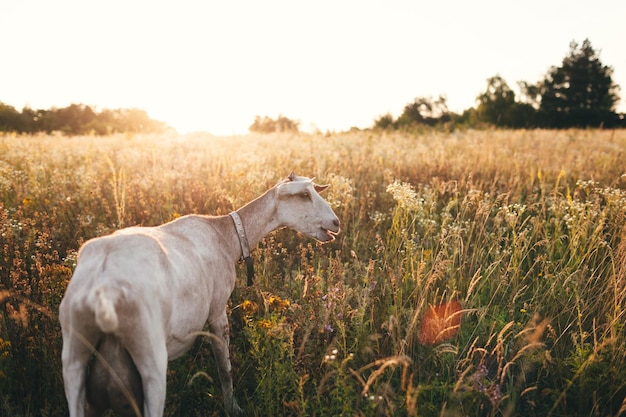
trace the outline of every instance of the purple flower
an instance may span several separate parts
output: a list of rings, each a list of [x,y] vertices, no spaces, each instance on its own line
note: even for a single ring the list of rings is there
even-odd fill
[[[329,332],[333,332],[334,330],[331,326],[330,324],[325,324],[324,326],[324,330],[328,331]]]
[[[496,404],[501,400],[502,396],[499,385],[495,384],[489,389],[488,395],[489,399],[492,403],[492,404]]]

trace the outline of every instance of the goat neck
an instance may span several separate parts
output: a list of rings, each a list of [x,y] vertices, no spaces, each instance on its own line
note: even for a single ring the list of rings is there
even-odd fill
[[[276,219],[276,188],[274,187],[256,199],[243,206],[237,211],[241,219],[248,241],[251,250],[256,247],[260,240],[274,230],[282,226]],[[233,230],[239,247],[238,252],[243,255],[236,230],[233,225]]]

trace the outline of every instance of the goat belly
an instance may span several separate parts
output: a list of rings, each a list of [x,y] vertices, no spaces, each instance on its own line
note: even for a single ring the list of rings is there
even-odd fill
[[[135,407],[143,414],[143,393],[141,377],[130,355],[115,335],[104,335],[97,347],[98,354],[94,355],[90,361],[87,372],[86,391],[88,407],[93,409],[94,415],[98,415],[109,408],[122,417],[136,417]]]

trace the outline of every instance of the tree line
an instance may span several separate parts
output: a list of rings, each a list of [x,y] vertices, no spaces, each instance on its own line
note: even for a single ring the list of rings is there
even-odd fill
[[[424,127],[454,128],[454,126],[465,126],[477,128],[489,126],[508,128],[555,128],[586,127],[607,128],[626,127],[626,116],[615,111],[619,98],[619,86],[612,81],[613,68],[602,64],[598,53],[587,38],[581,45],[571,41],[569,52],[560,65],[550,67],[542,80],[534,84],[523,81],[518,82],[520,93],[519,98],[499,74],[488,79],[485,91],[476,98],[476,106],[465,110],[462,114],[451,112],[448,107],[446,97],[418,97],[406,105],[397,119],[390,114],[382,115],[374,121],[373,129],[410,129]],[[281,115],[276,119],[258,116],[249,128],[251,132],[265,133],[274,132],[298,132],[299,123]]]
[[[34,133],[43,132],[47,133],[60,132],[66,135],[82,135],[87,134],[104,135],[118,133],[160,132],[165,130],[169,127],[163,122],[151,119],[145,111],[138,109],[107,109],[97,112],[88,105],[78,104],[72,104],[63,108],[54,108],[47,110],[37,110],[26,107],[20,112],[13,107],[0,102],[0,131],[22,133]]]
[[[281,133],[286,132],[298,132],[300,123],[299,121],[295,121],[280,114],[276,119],[271,118],[267,116],[261,117],[257,115],[253,123],[249,127],[249,132],[262,133],[270,133],[277,132]]]
[[[587,38],[581,45],[571,41],[569,52],[560,66],[551,66],[542,80],[534,84],[523,81],[518,82],[521,96],[517,97],[515,93],[499,74],[488,79],[485,91],[476,98],[477,107],[465,110],[461,115],[448,111],[445,95],[435,99],[428,97],[419,97],[405,106],[401,115],[396,119],[390,114],[383,115],[374,121],[374,128],[383,129],[400,129],[423,125],[436,126],[464,125],[478,127],[489,125],[507,128],[547,128],[594,127],[605,128],[626,127],[625,115],[615,111],[619,98],[619,86],[612,81],[613,68],[602,64],[598,53]]]
[[[476,106],[465,110],[461,115],[448,110],[446,97],[418,97],[405,106],[401,115],[395,118],[390,114],[385,114],[374,120],[373,129],[409,129],[422,126],[450,128],[460,125],[478,128],[486,126],[494,126],[506,128],[547,128],[596,127],[605,128],[626,127],[626,116],[615,111],[619,98],[619,86],[612,81],[613,68],[602,63],[598,53],[587,38],[581,45],[571,41],[569,52],[560,65],[550,67],[543,79],[534,84],[523,81],[518,82],[520,93],[519,98],[499,74],[488,79],[485,91],[476,98]],[[45,132],[50,133],[57,131],[67,135],[95,134],[102,135],[123,132],[160,132],[169,128],[165,123],[149,118],[145,111],[138,109],[107,109],[97,112],[89,106],[78,104],[47,110],[36,110],[26,107],[20,112],[13,107],[0,102],[0,131],[27,133]],[[259,133],[284,132],[299,132],[299,123],[280,114],[277,119],[257,116],[248,131]]]

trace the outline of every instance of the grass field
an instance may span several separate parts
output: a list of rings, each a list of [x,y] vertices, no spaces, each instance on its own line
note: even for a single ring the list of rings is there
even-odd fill
[[[229,305],[235,392],[248,415],[356,416],[567,415],[626,415],[626,131],[491,131],[413,134],[360,132],[324,136],[288,135],[217,138],[209,136],[0,137],[0,416],[67,416],[61,373],[58,306],[75,264],[77,251],[83,241],[131,225],[157,225],[188,213],[225,214],[251,200],[293,171],[332,185],[325,195],[341,220],[343,230],[334,243],[323,246],[285,229],[270,235],[254,250],[257,278],[254,287],[246,287],[244,267],[239,266],[239,279]],[[207,340],[199,340],[189,354],[169,364],[166,416],[222,415],[223,410],[216,370]],[[448,322],[460,326],[437,333],[427,329],[428,314],[446,316],[445,305],[463,309]]]

